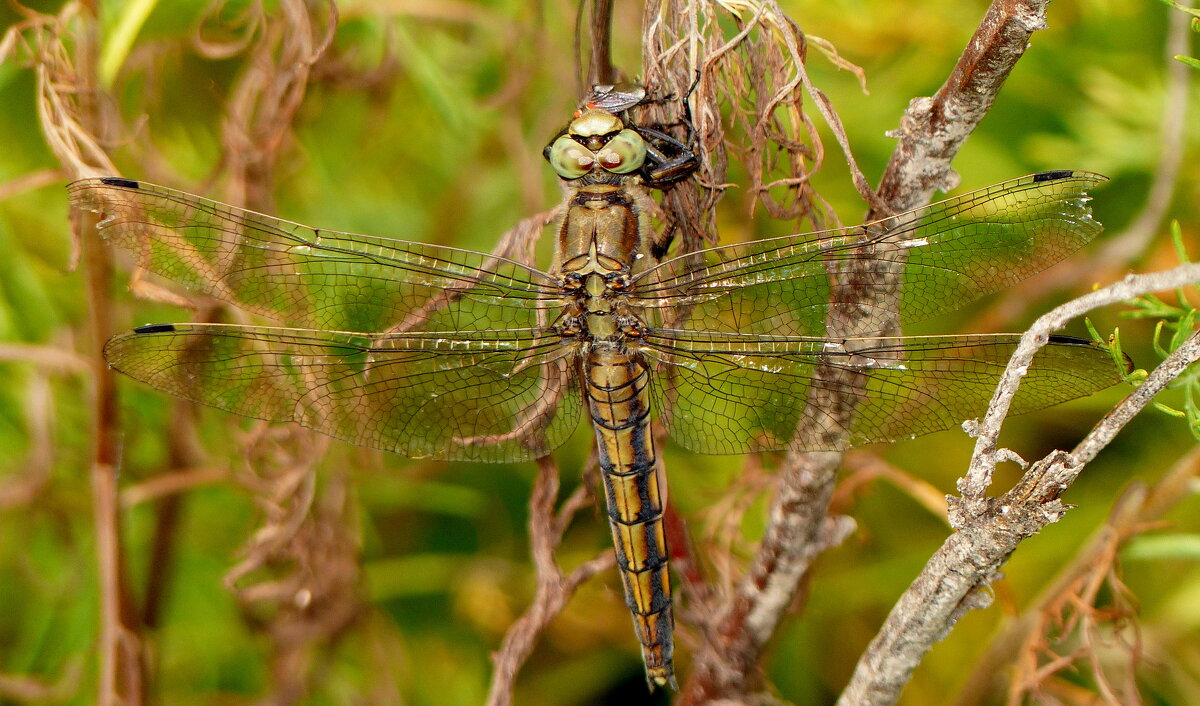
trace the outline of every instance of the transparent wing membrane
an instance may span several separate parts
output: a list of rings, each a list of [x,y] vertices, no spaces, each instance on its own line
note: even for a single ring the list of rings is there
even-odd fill
[[[1014,335],[945,336],[830,340],[809,338],[738,336],[671,331],[648,336],[644,353],[655,362],[654,399],[672,439],[695,453],[730,454],[769,450],[838,450],[869,443],[901,440],[958,426],[962,421],[982,416],[1020,336]],[[1038,354],[1012,405],[1013,414],[1022,414],[1096,392],[1120,381],[1119,371],[1106,349],[1087,341],[1058,337]],[[824,403],[832,391],[850,397],[854,406],[846,419],[834,416]],[[835,381],[832,388],[819,389],[817,379]]]
[[[858,297],[852,302],[835,300],[830,276],[854,272],[859,291],[877,289],[878,300],[898,306],[902,323],[911,323],[951,311],[986,294],[1002,289],[1053,265],[1093,239],[1103,228],[1091,216],[1085,192],[1106,180],[1100,174],[1062,171],[1029,175],[865,225],[719,247],[667,261],[637,279],[631,304],[655,321],[670,328],[727,333],[802,336],[823,336],[830,308],[872,306],[872,297]]]
[[[72,205],[104,215],[98,227],[106,239],[135,255],[139,265],[187,287],[290,326],[364,332],[430,330],[482,331],[537,326],[548,310],[556,313],[565,305],[560,289],[549,275],[517,263],[483,253],[386,238],[317,229],[143,182],[112,178],[95,178],[75,182],[68,187]]]
[[[544,455],[565,441],[577,424],[583,409],[571,361],[574,350],[558,337],[532,331],[481,333],[472,337],[438,338],[399,333],[373,335],[311,330],[202,324],[148,326],[112,338],[105,347],[105,357],[114,368],[153,387],[195,402],[254,418],[295,422],[358,445],[379,448],[413,458],[502,462],[526,460]]]
[[[297,422],[341,439],[414,457],[454,460],[512,461],[542,456],[563,442],[581,417],[578,356],[593,343],[550,325],[579,296],[550,274],[483,253],[312,228],[146,183],[103,177],[70,185],[72,204],[104,214],[99,227],[107,239],[134,253],[140,265],[198,291],[299,328],[158,324],[115,337],[106,347],[106,358],[119,370],[167,392],[247,416]],[[614,297],[646,321],[644,337],[626,339],[629,354],[645,356],[653,370],[654,407],[675,440],[693,451],[712,453],[834,448],[906,438],[952,427],[982,413],[1017,338],[1013,336],[953,336],[829,340],[822,337],[832,307],[862,304],[836,300],[830,281],[850,272],[909,322],[935,316],[1042,270],[1084,245],[1101,230],[1088,209],[1086,191],[1105,179],[1086,172],[1058,171],[1023,177],[863,226],[732,245],[675,258],[645,272]],[[1102,346],[1059,338],[1036,359],[1013,407],[1017,414],[1082,396],[1117,382],[1118,374]],[[823,405],[835,392],[854,397],[853,413],[838,418]]]

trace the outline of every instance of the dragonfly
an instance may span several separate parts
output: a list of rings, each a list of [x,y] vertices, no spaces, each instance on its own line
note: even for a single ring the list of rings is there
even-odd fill
[[[278,322],[280,326],[186,323],[144,325],[109,339],[103,351],[111,367],[164,392],[251,418],[294,422],[339,439],[413,458],[449,461],[520,462],[546,456],[567,440],[583,418],[592,426],[620,578],[641,647],[649,688],[674,686],[672,593],[663,518],[666,490],[652,423],[682,448],[705,455],[834,449],[909,438],[945,429],[982,414],[1017,339],[1016,334],[833,337],[826,321],[856,302],[840,301],[833,283],[852,272],[870,284],[887,280],[901,324],[930,319],[1039,272],[1091,241],[1102,230],[1088,208],[1089,191],[1107,179],[1087,171],[1059,170],[1028,175],[867,224],[735,244],[670,256],[652,233],[653,192],[688,177],[692,157],[662,133],[638,126],[623,112],[630,97],[582,108],[543,152],[564,186],[563,214],[554,229],[554,259],[546,270],[484,252],[312,227],[144,182],[117,177],[88,178],[68,185],[72,205],[98,213],[99,234],[132,254],[138,265],[193,290]],[[1105,345],[1055,336],[1031,366],[1012,408],[1020,414],[1093,393],[1120,380]],[[836,370],[853,414],[836,415],[823,408],[832,384],[819,370]]]

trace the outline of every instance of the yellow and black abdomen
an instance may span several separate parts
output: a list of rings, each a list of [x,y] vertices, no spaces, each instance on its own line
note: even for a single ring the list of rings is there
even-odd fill
[[[672,662],[672,634],[673,624],[667,550],[663,522],[663,499],[656,470],[656,458],[649,420],[649,371],[644,363],[617,348],[598,344],[586,355],[584,372],[589,412],[596,432],[599,462],[603,477],[609,517],[627,603],[632,612],[651,686],[674,686]]]

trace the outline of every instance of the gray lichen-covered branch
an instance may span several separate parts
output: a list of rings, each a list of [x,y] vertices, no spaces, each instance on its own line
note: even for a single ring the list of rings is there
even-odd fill
[[[984,497],[995,463],[1009,456],[995,449],[995,440],[1011,400],[1036,351],[1049,340],[1050,333],[1088,311],[1143,294],[1200,282],[1200,264],[1189,264],[1161,273],[1133,276],[1062,305],[1040,318],[1023,338],[999,384],[987,416],[976,428],[979,439],[972,465],[959,486],[965,497],[951,499],[950,520],[956,531],[943,543],[895,606],[860,661],[839,705],[894,704],[917,665],[935,642],[943,638],[967,610],[985,606],[991,601],[985,590],[1020,542],[1060,519],[1068,508],[1060,499],[1086,465],[1138,411],[1144,408],[1166,385],[1200,357],[1200,333],[1194,335],[1150,374],[1145,382],[1118,404],[1070,453],[1056,451],[1032,465],[1014,487],[1000,497]]]
[[[849,533],[851,523],[829,519],[826,510],[841,460],[840,453],[792,454],[784,464],[771,509],[769,524],[751,567],[735,592],[717,612],[718,620],[706,630],[703,646],[697,650],[694,675],[685,686],[683,703],[700,703],[748,697],[759,685],[757,661],[796,595],[814,557]],[[869,219],[927,204],[934,190],[953,187],[951,160],[994,102],[1005,79],[1027,48],[1031,33],[1046,26],[1044,13],[1048,0],[1018,2],[996,0],[991,6],[946,82],[934,97],[913,99],[894,135],[899,141],[883,177]],[[869,335],[874,332],[895,332],[896,317],[877,314],[892,308],[877,300],[880,281],[863,287],[863,278],[850,275],[837,284],[841,301],[863,301],[854,320],[828,321],[831,335]],[[849,412],[853,389],[847,389],[842,406]],[[838,399],[824,400],[824,409],[837,409]],[[830,389],[841,389],[833,379]]]

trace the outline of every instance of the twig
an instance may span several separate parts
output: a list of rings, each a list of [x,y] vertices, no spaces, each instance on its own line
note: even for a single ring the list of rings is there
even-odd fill
[[[538,459],[538,470],[529,501],[529,526],[531,549],[537,576],[537,585],[534,599],[521,617],[510,626],[498,651],[492,656],[495,666],[487,702],[488,706],[506,706],[512,702],[516,674],[532,652],[541,634],[553,618],[558,615],[582,582],[599,572],[611,569],[614,564],[614,554],[607,550],[581,565],[564,577],[555,558],[555,552],[574,513],[589,504],[585,497],[590,493],[590,485],[581,485],[571,497],[566,500],[560,513],[555,512],[554,507],[560,486],[557,466],[550,457]]]
[[[616,79],[616,74],[612,61],[611,33],[613,8],[613,0],[592,0],[588,28],[590,51],[589,69],[587,73],[588,85],[581,87],[580,95],[584,95],[591,85],[613,83]]]
[[[1190,89],[1194,70],[1173,58],[1190,50],[1190,18],[1186,13],[1172,12],[1163,58],[1167,84],[1164,103],[1161,110],[1162,124],[1159,139],[1159,157],[1151,185],[1141,209],[1124,231],[1109,238],[1091,254],[1062,263],[1055,268],[1053,276],[1035,278],[1022,287],[1020,291],[1007,293],[990,306],[972,325],[978,330],[992,330],[1002,321],[1010,321],[1024,313],[1032,302],[1038,301],[1049,292],[1066,290],[1095,281],[1104,281],[1120,275],[1120,270],[1146,250],[1161,225],[1177,189],[1180,169],[1184,158]]]
[[[1098,451],[1112,439],[1120,428],[1185,368],[1200,357],[1200,332],[1193,336],[1153,371],[1143,384],[1121,402],[1068,454],[1057,450],[1032,466],[1012,490],[997,498],[984,498],[994,463],[1003,456],[995,451],[995,436],[1020,378],[1039,346],[1068,319],[1103,305],[1151,292],[1200,281],[1200,265],[1191,264],[1156,274],[1127,277],[1124,281],[1075,300],[1043,316],[1023,338],[1001,380],[986,419],[979,427],[981,434],[971,468],[958,485],[965,497],[951,499],[950,524],[956,529],[897,602],[880,631],[865,652],[838,703],[844,705],[893,704],[914,669],[935,641],[942,639],[967,610],[985,606],[991,601],[984,590],[1020,542],[1061,518],[1068,508],[1058,499]]]
[[[1019,384],[1038,349],[1047,342],[1051,333],[1059,329],[1069,321],[1097,308],[1127,300],[1144,293],[1164,290],[1200,281],[1200,264],[1186,264],[1164,272],[1128,276],[1123,280],[1080,297],[1054,309],[1038,319],[1023,336],[1004,373],[986,414],[975,430],[976,442],[969,470],[964,478],[959,481],[958,488],[968,504],[982,502],[996,464],[1000,459],[996,444],[1000,429]],[[1077,452],[1086,452],[1086,456],[1078,457],[1081,464],[1090,461],[1096,452],[1111,440],[1111,436],[1097,437],[1094,429]],[[1151,389],[1144,385],[1138,391]]]
[[[184,508],[184,495],[177,492],[159,496],[155,509],[155,523],[147,563],[148,568],[143,593],[142,624],[151,630],[159,628],[163,603],[168,595],[175,568],[176,542]],[[192,403],[176,399],[169,426],[168,451],[169,466],[176,471],[168,475],[183,475],[190,469],[200,466],[205,457],[196,439],[196,408]],[[128,496],[122,493],[123,502]]]
[[[825,515],[842,455],[834,453],[790,454],[781,471],[778,491],[773,501],[768,528],[747,577],[723,610],[717,628],[707,632],[705,649],[698,650],[694,677],[685,688],[683,703],[699,703],[748,693],[756,682],[755,665],[768,638],[777,629],[814,557],[846,534],[852,526],[848,520],[832,520]],[[1044,12],[1048,0],[1027,1],[995,0],[945,83],[934,97],[913,100],[893,136],[900,139],[877,191],[882,203],[872,208],[868,218],[879,218],[927,203],[934,190],[954,185],[949,162],[992,105],[1006,77],[1025,50],[1032,32],[1045,27]],[[857,303],[831,315],[827,327],[831,336],[867,336],[898,331],[897,287],[879,279],[879,263],[871,263],[870,273],[850,274],[835,284],[834,300]],[[854,415],[855,381],[841,379],[846,373],[832,368],[819,368],[812,389],[837,390],[808,406],[821,408],[822,414],[848,420]],[[891,278],[898,285],[899,265]],[[811,434],[823,427],[810,425]],[[825,448],[839,445],[827,440]]]
[[[950,168],[951,161],[967,138],[990,109],[1005,80],[1028,46],[1032,33],[1046,27],[1045,10],[1050,0],[994,0],[948,79],[933,97],[913,99],[902,118],[900,128],[890,134],[900,140],[882,177],[878,193],[895,213],[926,204],[936,190],[948,190],[957,184],[957,177]],[[867,220],[884,217],[890,214],[872,210]]]
[[[76,654],[68,659],[56,681],[48,682],[42,679],[23,675],[0,674],[0,697],[15,703],[64,703],[79,697],[80,685],[83,680],[83,660]]]
[[[0,344],[0,361],[6,362],[17,361],[33,365],[51,372],[78,374],[90,372],[91,361],[85,356],[59,348],[43,345],[18,343],[12,342]]]
[[[0,185],[0,202],[20,194],[47,186],[63,179],[66,173],[61,169],[43,169],[36,171],[32,171],[14,178]]]
[[[846,454],[843,467],[843,476],[830,503],[831,511],[841,511],[851,504],[853,497],[860,492],[862,487],[872,483],[877,479],[888,481],[923,507],[931,516],[944,521],[948,508],[945,494],[932,483],[919,477],[907,470],[893,465],[875,453],[864,451],[852,451]]]
[[[1131,537],[1142,531],[1191,494],[1190,488],[1200,473],[1200,446],[1177,462],[1176,466],[1151,488],[1147,490],[1137,483],[1119,497],[1110,513],[1109,521],[1100,527],[1041,594],[1017,616],[1006,623],[999,634],[990,640],[987,649],[974,666],[956,700],[956,706],[970,706],[983,703],[998,676],[1013,659],[1021,645],[1034,639],[1050,607],[1067,596],[1080,578],[1094,571],[1099,559],[1114,538],[1123,544]]]
[[[111,328],[111,288],[112,264],[109,251],[94,237],[95,215],[72,213],[73,232],[82,254],[88,293],[91,344],[88,355],[94,382],[92,406],[94,417],[91,471],[93,525],[99,582],[100,620],[98,646],[100,670],[95,701],[99,704],[130,706],[145,703],[145,654],[134,609],[124,555],[117,492],[119,423],[114,373],[107,367],[100,349]],[[30,51],[37,78],[38,108],[43,135],[66,173],[74,178],[115,171],[96,137],[104,133],[105,124],[96,87],[97,19],[89,5],[68,5],[58,17],[30,20]],[[73,52],[61,41],[74,21],[76,42]]]
[[[167,470],[142,482],[128,486],[122,490],[120,498],[122,508],[127,509],[174,494],[190,492],[207,486],[228,483],[232,476],[226,468],[206,467],[188,467]]]

